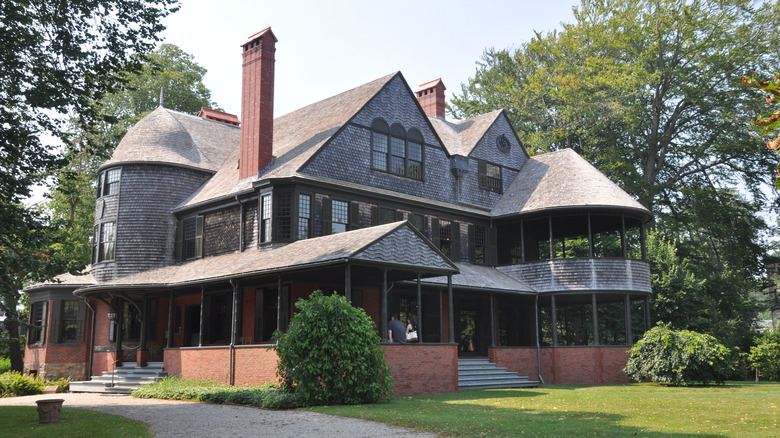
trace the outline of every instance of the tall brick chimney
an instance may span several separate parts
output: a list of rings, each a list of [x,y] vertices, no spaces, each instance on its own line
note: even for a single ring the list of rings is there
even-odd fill
[[[436,117],[441,119],[445,119],[445,92],[446,88],[440,78],[420,85],[415,92],[417,96],[418,100],[424,111],[429,116]]]
[[[243,50],[242,79],[242,107],[240,146],[239,179],[243,179],[256,176],[271,162],[273,146],[273,110],[274,86],[275,44],[277,40],[269,27],[251,36],[246,43],[242,45]]]

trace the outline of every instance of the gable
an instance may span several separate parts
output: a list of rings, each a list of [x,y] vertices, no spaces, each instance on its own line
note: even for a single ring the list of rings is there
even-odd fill
[[[414,266],[426,269],[433,269],[453,272],[457,269],[438,251],[433,248],[432,244],[407,225],[397,228],[352,256],[352,259],[372,262]]]

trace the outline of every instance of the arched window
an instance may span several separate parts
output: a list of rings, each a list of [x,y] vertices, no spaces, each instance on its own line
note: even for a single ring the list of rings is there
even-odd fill
[[[372,169],[393,173],[393,174],[416,179],[422,179],[422,160],[423,141],[422,136],[418,130],[412,128],[408,133],[400,124],[393,124],[390,128],[383,119],[375,119],[372,124]]]

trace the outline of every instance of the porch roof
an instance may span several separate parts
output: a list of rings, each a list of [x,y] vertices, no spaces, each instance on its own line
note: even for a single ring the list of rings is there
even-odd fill
[[[461,290],[465,289],[533,295],[537,293],[532,287],[525,283],[515,279],[493,267],[461,263],[454,263],[460,272],[452,277],[452,283],[453,287]],[[421,280],[421,283],[427,285],[438,285],[447,286],[447,276],[440,276]]]
[[[126,276],[116,280],[78,289],[75,294],[81,296],[97,292],[124,289],[170,288],[284,272],[301,271],[342,264],[378,266],[396,270],[404,270],[415,273],[421,272],[423,276],[437,276],[458,273],[458,268],[406,221],[402,221],[348,232],[297,241],[281,246],[214,256]]]

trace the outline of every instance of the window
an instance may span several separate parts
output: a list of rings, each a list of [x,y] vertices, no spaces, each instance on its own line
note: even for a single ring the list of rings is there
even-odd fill
[[[311,196],[306,194],[299,194],[298,201],[298,228],[297,239],[306,239],[310,237],[311,217]]]
[[[502,193],[502,182],[501,167],[484,161],[479,161],[479,171],[478,175],[480,188],[498,193]]]
[[[62,302],[60,326],[60,342],[74,342],[78,340],[79,307],[79,302],[75,300],[66,300]]]
[[[292,237],[292,195],[289,193],[281,193],[276,195],[277,209],[277,222],[276,227],[279,240],[290,240]]]
[[[98,250],[98,262],[114,260],[115,256],[116,228],[116,222],[108,222],[100,224],[100,236]]]
[[[451,250],[452,242],[452,227],[450,221],[439,220],[439,247],[442,252],[445,256],[450,257],[452,252]]]
[[[473,245],[472,262],[478,264],[486,264],[487,260],[486,253],[487,245],[486,228],[482,226],[478,226],[474,225],[472,229],[472,242],[469,242]]]
[[[42,344],[44,339],[44,328],[46,313],[45,309],[46,305],[46,302],[36,302],[30,304],[30,314],[29,323],[33,326],[29,328],[27,336],[27,343],[31,345],[36,344]]]
[[[100,175],[98,184],[97,197],[107,196],[119,193],[119,185],[121,173],[121,168],[115,168],[102,172]]]
[[[415,129],[411,129],[407,132],[401,125],[395,124],[390,127],[381,119],[376,119],[372,124],[372,169],[383,171],[415,179],[422,179],[423,145],[423,139],[421,133]]]
[[[425,233],[426,231],[426,219],[424,215],[416,213],[412,213],[407,217],[408,221],[419,231]]]
[[[349,222],[349,203],[344,201],[332,200],[332,223],[331,225],[332,229],[331,231],[333,234],[347,231]]]
[[[376,225],[380,225],[394,222],[398,220],[398,213],[393,209],[382,207],[373,207],[372,210],[372,226]]]
[[[270,194],[261,196],[261,211],[260,234],[260,242],[264,243],[271,241],[271,235],[272,227],[271,229],[272,217],[272,198]]]
[[[189,218],[184,220],[182,225],[183,229],[182,242],[182,255],[184,260],[188,260],[202,257],[203,239],[203,217],[200,216]]]

